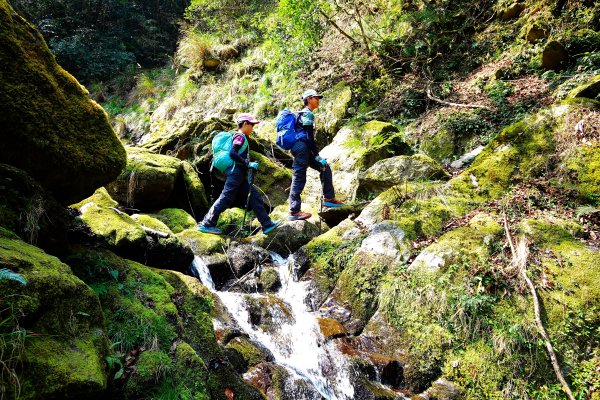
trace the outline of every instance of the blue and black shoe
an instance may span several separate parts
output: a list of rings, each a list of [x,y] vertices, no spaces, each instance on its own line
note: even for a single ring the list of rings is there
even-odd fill
[[[198,227],[198,231],[205,233],[213,234],[218,235],[222,234],[222,232],[219,228],[212,226],[208,226],[201,224],[199,224]]]
[[[263,233],[266,234],[270,233],[271,232],[275,229],[280,226],[282,222],[279,220],[275,220],[277,221],[271,221],[271,222],[268,226],[263,228]]]

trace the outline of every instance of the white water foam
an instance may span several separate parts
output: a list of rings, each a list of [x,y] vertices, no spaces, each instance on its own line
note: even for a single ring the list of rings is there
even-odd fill
[[[271,253],[283,286],[276,295],[290,307],[294,318],[285,318],[275,321],[276,332],[267,332],[251,324],[246,300],[247,296],[257,298],[266,297],[259,294],[247,294],[215,291],[209,270],[199,257],[195,258],[193,266],[204,285],[217,294],[242,329],[254,340],[268,348],[274,356],[276,363],[285,367],[300,378],[309,381],[326,400],[349,400],[354,398],[354,389],[349,376],[349,368],[346,359],[332,342],[327,342],[321,333],[314,314],[309,312],[304,302],[307,291],[308,282],[294,282],[291,275],[292,258],[285,259],[277,254]]]

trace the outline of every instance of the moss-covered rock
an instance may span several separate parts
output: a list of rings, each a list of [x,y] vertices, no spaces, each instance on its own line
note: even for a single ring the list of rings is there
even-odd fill
[[[68,245],[67,233],[72,221],[65,207],[59,204],[50,193],[23,171],[5,164],[0,164],[0,222],[0,226],[11,230],[19,235],[22,240],[35,245],[53,254],[63,253]]]
[[[107,370],[104,358],[108,352],[108,343],[105,331],[105,324],[98,298],[90,288],[72,273],[70,267],[54,257],[48,255],[38,248],[23,242],[5,230],[0,230],[0,266],[18,273],[27,281],[26,286],[11,280],[0,280],[0,305],[3,311],[3,322],[0,327],[3,353],[10,350],[13,356],[1,359],[8,373],[16,372],[19,381],[20,399],[55,398],[74,399],[84,397],[95,398],[105,390],[107,385]],[[2,386],[12,387],[11,382],[5,382],[6,374],[0,380]],[[17,327],[22,330],[21,335],[27,332],[36,333],[26,336],[18,336]],[[18,397],[12,390],[7,390],[8,398]]]
[[[303,279],[310,279],[310,291],[307,303],[311,309],[316,309],[324,302],[335,287],[339,277],[342,272],[347,266],[350,260],[360,243],[362,236],[356,224],[349,220],[346,220],[334,228],[310,241],[303,249],[308,258],[308,264],[310,268],[308,272]]]
[[[588,82],[584,84],[579,86],[571,91],[566,98],[578,98],[582,97],[592,99],[597,99],[600,94],[600,75],[597,75]]]
[[[273,361],[274,359],[273,355],[266,349],[255,344],[245,337],[237,337],[233,339],[226,345],[225,350],[230,360],[236,360],[236,370],[239,372],[245,372],[249,369],[263,362]]]
[[[289,194],[285,189],[290,188],[292,176],[291,171],[275,163],[265,156],[252,150],[249,155],[253,161],[259,162],[260,167],[255,178],[255,184],[262,190],[264,199],[266,206],[275,207],[286,202]]]
[[[412,150],[405,142],[404,136],[394,125],[379,121],[371,121],[361,125],[349,124],[341,128],[336,135],[331,144],[321,150],[320,155],[327,160],[332,169],[335,187],[341,198],[353,198],[358,183],[357,179],[358,173],[365,170],[381,159],[399,155],[411,154]],[[312,182],[310,179],[304,192],[321,193],[320,181]]]
[[[196,229],[197,224],[193,217],[185,211],[181,209],[173,208],[167,208],[150,215],[153,217],[164,223],[173,233],[177,234],[185,230],[190,229]]]
[[[293,253],[311,240],[319,234],[319,228],[314,224],[305,220],[300,221],[289,221],[284,223],[274,231],[268,235],[260,234],[254,235],[247,240],[259,246],[267,248],[285,257]]]
[[[175,183],[182,172],[182,162],[176,158],[153,153],[145,149],[133,147],[127,147],[127,165],[116,180],[107,185],[106,188],[112,197],[121,204],[136,208],[142,211],[153,211],[168,206],[168,201],[173,194]]]
[[[319,122],[316,137],[317,143],[320,147],[324,147],[330,143],[341,126],[343,120],[346,116],[347,110],[352,99],[352,92],[350,87],[345,82],[341,82],[325,92],[321,108],[318,113]]]
[[[101,107],[88,98],[86,89],[77,80],[58,65],[40,33],[30,24],[17,14],[5,0],[0,5],[0,57],[5,61],[0,85],[0,124],[3,128],[0,149],[0,161],[23,169],[62,203],[68,205],[89,195],[97,188],[113,180],[125,166],[125,152]]]
[[[243,398],[260,399],[256,392],[248,387],[228,364],[221,362],[225,354],[216,342],[211,320],[212,294],[196,279],[173,271],[157,270],[119,257],[107,251],[97,251],[81,248],[71,255],[67,261],[73,266],[74,271],[86,281],[99,296],[106,321],[109,336],[116,349],[125,352],[142,348],[149,350],[141,353],[134,377],[126,390],[132,397],[170,393],[187,394],[191,398],[205,398],[225,400],[225,388],[231,388]],[[151,377],[159,379],[151,381]]]
[[[181,172],[176,179],[170,199],[166,202],[172,207],[179,208],[191,213],[198,218],[205,214],[209,207],[208,199],[205,190],[204,186],[192,164],[186,161],[182,161],[181,166]]]
[[[411,156],[398,156],[385,159],[378,161],[368,169],[358,175],[359,184],[357,190],[357,196],[367,197],[368,195],[377,194],[393,186],[398,185],[413,180],[447,180],[451,176],[445,171],[433,159],[424,155],[418,154]]]

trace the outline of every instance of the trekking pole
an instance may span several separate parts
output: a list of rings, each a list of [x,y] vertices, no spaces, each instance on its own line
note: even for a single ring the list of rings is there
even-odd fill
[[[323,211],[324,203],[324,192],[325,188],[324,181],[320,176],[322,191],[320,198],[319,222],[319,235],[321,234],[322,230],[322,221],[323,219],[321,215]],[[322,166],[321,171],[321,175],[323,174],[326,168]]]
[[[245,224],[245,221],[250,201],[251,191],[254,183],[255,175],[255,171],[253,168],[249,168],[248,171],[250,180],[249,181],[249,189],[245,205],[244,210],[243,220],[240,228],[240,232],[242,232]]]

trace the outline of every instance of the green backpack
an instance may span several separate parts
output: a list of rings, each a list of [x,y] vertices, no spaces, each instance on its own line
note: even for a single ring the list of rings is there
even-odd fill
[[[243,134],[236,132],[237,133],[223,131],[218,133],[213,139],[212,142],[213,157],[212,166],[224,174],[226,170],[233,165],[235,169],[235,161],[230,157],[229,153],[231,149],[234,136],[238,134],[244,136],[244,142],[241,148],[238,152],[240,154],[244,152],[248,147],[248,141]]]

